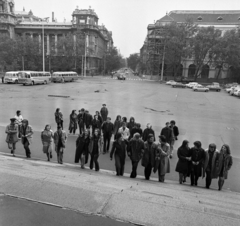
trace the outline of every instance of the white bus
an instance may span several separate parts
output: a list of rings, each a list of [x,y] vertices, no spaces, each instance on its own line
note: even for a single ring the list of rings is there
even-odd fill
[[[4,78],[4,83],[13,83],[17,84],[18,82],[18,73],[20,72],[16,71],[9,71],[11,72],[6,72]]]
[[[18,74],[19,80],[18,78],[18,83],[20,84],[27,85],[44,84],[49,84],[47,83],[51,82],[51,74],[48,72],[29,71],[20,71]]]
[[[67,81],[71,82],[76,81],[79,77],[77,73],[75,72],[54,72],[52,75],[52,82],[67,82]]]

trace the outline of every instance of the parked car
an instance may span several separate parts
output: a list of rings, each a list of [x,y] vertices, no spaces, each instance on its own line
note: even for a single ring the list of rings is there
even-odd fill
[[[236,87],[238,88],[234,89],[233,95],[236,96],[240,96],[238,94],[240,91],[240,87]]]
[[[231,90],[229,93],[232,97],[236,91],[237,92],[239,89],[240,91],[240,87],[238,86],[236,87],[235,87],[232,89]]]
[[[192,82],[194,82],[194,78],[178,77],[177,77],[176,81],[179,82],[186,84]]]
[[[174,84],[172,84],[173,89],[174,88],[178,88],[176,87],[181,88],[186,88],[186,85],[182,83],[177,82]]]
[[[230,88],[234,86],[237,86],[239,84],[237,83],[229,83],[225,85],[225,88]]]
[[[126,80],[126,76],[124,74],[120,74],[117,76],[118,80]]]
[[[193,88],[193,86],[200,85],[196,82],[191,82],[187,84],[186,83],[186,87],[191,88]]]
[[[177,83],[173,80],[168,80],[170,81],[166,82],[166,85],[172,85]]]
[[[209,90],[210,89],[201,85],[196,85],[193,87],[193,91],[197,91],[208,92]]]
[[[225,89],[227,93],[230,93],[234,88],[235,90],[236,86],[231,86],[233,87],[227,88]]]
[[[221,88],[219,84],[220,83],[216,83],[214,82],[210,85],[205,86],[210,89],[208,90],[217,91],[215,92],[220,92],[221,90]]]

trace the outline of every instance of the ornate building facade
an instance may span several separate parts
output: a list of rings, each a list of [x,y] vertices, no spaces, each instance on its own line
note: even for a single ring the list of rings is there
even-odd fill
[[[161,64],[162,60],[158,57],[163,55],[163,45],[160,49],[161,43],[161,32],[163,32],[164,26],[173,22],[178,24],[186,22],[187,19],[191,19],[196,25],[197,23],[199,27],[204,27],[213,26],[217,29],[221,30],[223,35],[227,30],[236,29],[240,27],[240,10],[232,10],[220,11],[216,10],[212,11],[190,10],[181,10],[177,11],[172,11],[160,19],[153,24],[149,24],[147,28],[148,31],[144,44],[140,50],[141,59],[143,63],[148,64],[148,69],[144,72],[149,75],[158,75],[162,68]],[[193,77],[196,69],[196,65],[192,59],[182,59],[181,66],[180,64],[181,69],[178,76],[187,77]],[[210,68],[207,64],[203,66],[202,71],[201,78],[215,78],[218,73],[218,68]],[[228,68],[225,68],[221,73],[220,78],[226,78],[229,72]],[[164,75],[170,77],[171,75],[171,71],[168,71],[167,65],[164,65]],[[157,54],[153,49],[158,50]]]
[[[75,43],[77,36],[75,35],[79,30],[85,34],[84,39],[86,46],[86,63],[87,71],[99,71],[103,64],[107,52],[113,45],[112,32],[107,30],[107,28],[103,25],[98,24],[99,19],[96,13],[93,9],[78,9],[78,6],[72,13],[72,22],[57,22],[53,14],[50,22],[49,22],[42,18],[35,16],[32,11],[26,12],[24,8],[23,11],[15,11],[15,5],[14,0],[0,0],[0,33],[7,33],[13,39],[16,35],[23,36],[29,36],[34,38],[38,38],[40,43],[42,42],[43,34],[44,29],[44,38],[46,45],[46,55],[50,54],[52,45],[57,46],[58,40],[62,37],[70,33],[73,35]],[[57,54],[57,49],[55,49],[55,54]]]

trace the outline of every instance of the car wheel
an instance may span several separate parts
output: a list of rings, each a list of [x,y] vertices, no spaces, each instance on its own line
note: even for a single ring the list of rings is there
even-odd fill
[[[18,80],[15,80],[15,84],[18,84]]]
[[[25,83],[23,83],[23,86],[25,86]]]
[[[208,90],[205,90],[205,92],[208,92]]]

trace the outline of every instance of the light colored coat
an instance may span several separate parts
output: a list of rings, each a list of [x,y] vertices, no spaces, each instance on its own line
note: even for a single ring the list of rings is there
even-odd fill
[[[67,136],[65,131],[63,129],[61,132],[61,136],[60,138],[59,134],[57,130],[54,134],[55,151],[58,153],[58,147],[59,139],[61,139],[63,147],[63,149],[65,148],[67,140]]]
[[[129,136],[130,136],[130,132],[128,128],[126,127],[124,131],[122,126],[121,129],[120,127],[118,132],[122,134],[123,139],[128,140]]]
[[[7,132],[6,142],[9,143],[14,143],[18,142],[18,125],[14,124],[14,125],[11,124],[7,126],[5,132],[6,134]]]
[[[34,132],[33,131],[31,126],[29,125],[27,125],[25,137],[26,137],[30,145],[32,142],[32,140],[33,136],[32,136]],[[23,138],[24,138],[23,136],[24,130],[23,126],[20,126],[20,131],[19,131],[21,139],[22,139],[22,144],[24,140]]]

